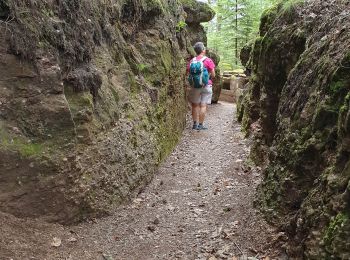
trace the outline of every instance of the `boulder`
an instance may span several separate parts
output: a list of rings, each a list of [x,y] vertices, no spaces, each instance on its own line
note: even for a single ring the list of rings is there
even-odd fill
[[[215,13],[211,7],[206,3],[197,1],[198,0],[180,0],[183,5],[184,11],[186,12],[187,16],[185,21],[189,24],[197,24],[210,21],[214,18],[215,14]]]
[[[188,24],[187,29],[187,36],[192,47],[195,43],[199,42],[203,42],[206,46],[207,44],[207,36],[203,26],[200,24]]]
[[[209,49],[208,49],[206,55],[213,60],[216,66],[215,72],[216,76],[214,80],[213,78],[213,92],[212,103],[216,104],[219,100],[220,94],[221,94],[222,82],[221,74],[219,65],[220,59],[220,58],[213,50]]]
[[[196,0],[181,0],[182,5],[184,10],[186,14],[186,19],[185,19],[187,31],[187,36],[189,40],[191,45],[193,45],[197,42],[202,42],[207,46],[207,40],[206,33],[203,26],[199,23],[208,22],[214,18],[215,14],[214,10],[207,4]]]

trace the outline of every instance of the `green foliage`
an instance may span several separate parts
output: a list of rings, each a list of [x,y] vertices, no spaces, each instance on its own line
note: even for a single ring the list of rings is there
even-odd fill
[[[347,90],[347,86],[346,83],[348,82],[344,81],[338,81],[336,82],[332,82],[332,84],[330,86],[330,93],[333,95],[335,95],[344,90]]]
[[[139,72],[143,72],[147,71],[148,67],[148,65],[143,63],[138,64],[136,65]]]
[[[260,36],[264,36],[268,30],[269,27],[273,22],[275,20],[278,13],[278,5],[274,5],[273,7],[266,9],[263,13],[261,17],[259,30],[260,32]]]
[[[338,213],[338,215],[337,216],[333,218],[325,232],[323,239],[326,247],[327,248],[331,247],[331,245],[333,241],[335,236],[341,232],[342,227],[345,223],[345,222],[349,221],[349,216],[343,213]]]
[[[220,65],[221,69],[225,70],[223,71],[228,71],[233,70],[233,68],[232,63],[222,62],[220,62]]]
[[[153,12],[153,15],[159,15],[164,13],[165,11],[162,1],[158,0],[149,0],[147,1],[143,1],[146,3],[147,7],[146,6],[146,11]]]
[[[186,22],[182,21],[179,21],[176,27],[176,32],[180,32],[187,26]]]
[[[339,108],[344,105],[348,106],[349,89],[350,79],[349,71],[346,66],[342,65],[334,74],[330,83],[327,89],[327,93],[330,97],[330,101],[329,102],[335,107]],[[343,62],[347,63],[347,57],[343,58]],[[344,103],[345,100],[345,105]],[[343,110],[345,109],[340,109]]]
[[[306,1],[304,0],[289,0],[284,2],[283,1],[281,10],[284,14],[285,13],[289,14],[294,12],[297,6],[298,6],[304,3]]]
[[[247,42],[256,37],[259,29],[260,19],[261,15],[266,8],[270,7],[278,1],[275,0],[217,0],[212,2],[212,8],[216,11],[216,18],[211,21],[207,26],[208,36],[208,46],[216,51],[220,55],[222,63],[226,64],[224,69],[232,69],[241,67],[239,56],[241,50]]]
[[[45,16],[50,17],[54,17],[54,13],[52,9],[43,9],[42,12]]]
[[[42,153],[43,149],[43,148],[40,144],[32,143],[25,144],[21,143],[18,143],[19,150],[22,155],[28,157],[38,155]]]
[[[193,0],[180,0],[180,1],[183,5],[190,6],[194,6],[195,5],[195,1]]]

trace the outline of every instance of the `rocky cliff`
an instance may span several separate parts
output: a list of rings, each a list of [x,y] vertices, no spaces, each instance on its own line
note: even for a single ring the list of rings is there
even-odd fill
[[[308,259],[350,259],[350,253],[350,130],[350,17],[350,2],[341,0],[313,1],[286,1],[265,12],[261,21],[260,36],[254,41],[248,66],[253,72],[248,89],[239,108],[245,132],[253,134],[255,140],[252,152],[252,158],[259,163],[265,163],[264,179],[259,189],[259,197],[257,204],[265,213],[267,217],[288,234],[289,240],[287,250],[290,256]]]
[[[186,13],[186,17],[185,21],[188,27],[188,36],[190,41],[192,45],[200,41],[207,45],[207,40],[206,33],[202,24],[200,23],[204,22],[208,22],[214,18],[215,13],[207,4],[202,2],[198,2],[195,0],[181,0],[184,10]]]
[[[22,217],[38,217],[50,221],[71,222],[105,214],[149,181],[158,165],[172,149],[177,142],[184,126],[186,110],[185,91],[185,62],[190,46],[187,29],[183,26],[186,15],[181,4],[176,0],[68,0],[46,1],[5,0],[0,2],[0,202],[0,210]],[[207,7],[208,16],[212,17],[212,11]]]

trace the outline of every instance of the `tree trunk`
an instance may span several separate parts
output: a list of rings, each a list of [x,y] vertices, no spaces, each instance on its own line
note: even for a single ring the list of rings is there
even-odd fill
[[[237,67],[238,63],[238,0],[236,0],[236,10],[235,25],[236,29],[235,46],[235,63]]]

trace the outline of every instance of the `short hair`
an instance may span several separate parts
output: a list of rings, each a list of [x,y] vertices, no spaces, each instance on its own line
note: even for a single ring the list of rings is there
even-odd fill
[[[197,42],[193,47],[195,52],[196,52],[197,55],[201,54],[205,49],[205,44],[204,46],[203,42]]]

